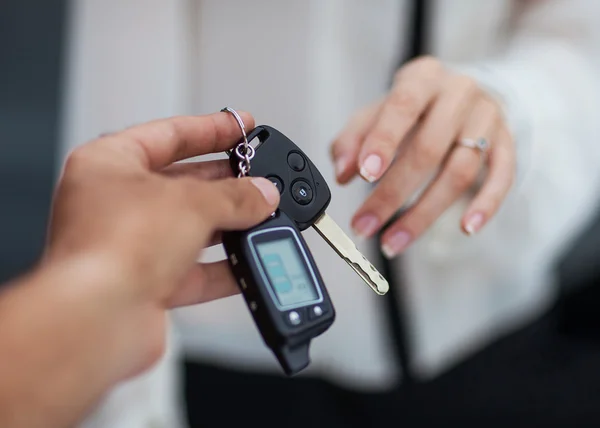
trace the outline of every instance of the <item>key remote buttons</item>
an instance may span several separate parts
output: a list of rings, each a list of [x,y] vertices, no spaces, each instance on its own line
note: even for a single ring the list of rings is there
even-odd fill
[[[298,180],[292,185],[291,192],[294,199],[298,204],[303,205],[308,205],[312,201],[313,197],[313,190],[311,186],[307,182],[303,180]]]
[[[303,157],[303,156],[296,152],[291,152],[288,156],[288,164],[294,171],[298,172],[302,171],[305,167],[306,163]]]

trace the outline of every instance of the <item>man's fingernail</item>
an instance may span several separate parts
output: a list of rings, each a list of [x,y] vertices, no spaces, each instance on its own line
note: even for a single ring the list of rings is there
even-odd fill
[[[404,231],[401,231],[394,234],[386,240],[386,241],[382,246],[382,250],[385,256],[390,259],[394,257],[405,249],[411,241],[411,237],[409,233]]]
[[[383,164],[381,157],[377,155],[372,154],[367,157],[363,163],[360,169],[360,175],[365,179],[370,182],[375,181],[379,175]]]
[[[253,185],[255,185],[260,191],[267,202],[271,205],[277,203],[279,196],[279,192],[276,186],[272,182],[267,179],[263,178],[253,178],[251,181]]]
[[[482,226],[484,221],[484,217],[482,213],[475,213],[470,216],[467,220],[465,226],[465,231],[470,235],[472,235],[479,231],[479,230]]]
[[[343,157],[341,157],[335,160],[335,173],[337,177],[341,176],[345,170],[347,165],[346,159]]]
[[[379,225],[379,221],[377,217],[371,214],[360,217],[355,223],[353,229],[354,233],[358,236],[362,238],[367,238],[375,233]]]

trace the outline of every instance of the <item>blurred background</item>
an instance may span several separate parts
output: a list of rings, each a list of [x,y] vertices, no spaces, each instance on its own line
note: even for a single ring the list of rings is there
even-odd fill
[[[58,0],[0,0],[0,281],[5,281],[21,273],[34,264],[42,250],[53,185],[60,165],[60,134],[67,35],[67,2]],[[487,397],[505,397],[496,407],[507,409],[519,403],[510,401],[511,392],[497,393],[504,387],[501,370],[494,375],[496,361],[514,361],[525,366],[530,373],[534,373],[539,382],[529,383],[527,396],[532,405],[542,408],[551,403],[573,408],[574,414],[580,414],[581,406],[593,413],[600,407],[600,293],[598,256],[600,248],[600,216],[558,261],[560,298],[552,311],[539,322],[519,331],[483,350],[472,359],[468,367],[459,367],[442,377],[438,389],[420,392],[427,395],[428,405],[433,407],[445,401],[457,385],[468,388],[477,380],[477,391],[491,392]],[[549,391],[559,394],[547,399]]]
[[[0,281],[4,281],[31,266],[39,255],[42,248],[52,189],[57,167],[55,162],[59,136],[65,21],[66,2],[53,0],[40,2],[35,0],[1,0],[0,5],[0,215],[0,226],[2,241],[0,252]]]

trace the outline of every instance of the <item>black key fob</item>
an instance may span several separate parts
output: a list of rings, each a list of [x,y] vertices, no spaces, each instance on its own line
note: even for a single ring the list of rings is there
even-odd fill
[[[251,141],[256,138],[260,141],[255,148],[255,154],[251,162],[251,168],[248,175],[258,177],[266,177],[278,187],[281,195],[279,208],[294,220],[300,232],[313,225],[318,218],[325,212],[331,200],[331,192],[325,180],[318,169],[296,144],[283,134],[270,126],[260,125],[247,135],[247,140]],[[236,175],[239,171],[239,159],[234,155],[230,157],[231,166]]]
[[[245,231],[227,232],[223,233],[223,243],[232,272],[236,278],[249,309],[265,343],[273,352],[287,375],[294,375],[309,365],[310,361],[309,350],[311,340],[326,331],[335,320],[335,311],[319,271],[298,227],[282,210],[278,210],[272,217],[255,227]]]

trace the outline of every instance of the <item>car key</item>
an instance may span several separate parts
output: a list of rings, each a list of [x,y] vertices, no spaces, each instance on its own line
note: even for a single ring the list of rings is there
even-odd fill
[[[223,245],[226,251],[231,269],[241,287],[242,294],[265,343],[272,351],[287,375],[294,375],[310,364],[309,349],[311,340],[325,332],[333,323],[335,318],[335,310],[314,260],[300,232],[294,222],[282,210],[277,210],[272,217],[261,224],[249,230],[223,233]]]
[[[312,255],[296,223],[278,208],[269,218],[260,224],[247,230],[222,232],[222,241],[230,266],[265,344],[272,350],[286,374],[292,376],[307,367],[310,362],[309,349],[311,340],[325,332],[334,322],[335,310]],[[248,144],[243,122],[235,110],[225,109],[233,114],[241,128],[244,140],[237,145],[234,156],[238,161],[239,177],[247,176],[251,168],[255,150]]]
[[[300,232],[312,226],[364,281],[376,294],[383,295],[389,290],[389,283],[360,252],[354,243],[325,211],[331,200],[331,194],[326,181],[313,163],[300,148],[281,132],[269,126],[259,125],[246,136],[248,142],[258,138],[259,143],[252,150],[252,165],[248,175],[265,177],[274,183],[281,193],[279,208],[295,221]],[[239,174],[245,165],[234,156],[230,156],[230,163],[234,173]]]

